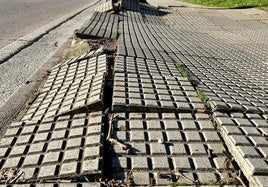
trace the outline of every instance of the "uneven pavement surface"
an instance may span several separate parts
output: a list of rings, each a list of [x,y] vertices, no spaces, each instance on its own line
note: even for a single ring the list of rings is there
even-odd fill
[[[154,4],[159,3],[158,7],[132,0],[122,0],[120,10],[118,14],[113,11],[111,2],[104,3],[97,8],[90,20],[77,31],[77,37],[100,39],[105,44],[90,53],[62,63],[53,68],[40,94],[20,122],[12,123],[0,141],[0,156],[1,182],[16,183],[20,182],[27,186],[39,186],[43,185],[56,186],[66,185],[75,186],[118,186],[151,185],[166,186],[170,185],[197,186],[203,185],[224,186],[266,186],[268,182],[268,84],[267,80],[268,64],[268,36],[267,13],[253,9],[233,10],[206,8],[173,1],[150,1]]]

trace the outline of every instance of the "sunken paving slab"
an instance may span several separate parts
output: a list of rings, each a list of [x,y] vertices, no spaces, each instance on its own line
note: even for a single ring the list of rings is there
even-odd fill
[[[116,113],[116,118],[113,122],[113,127],[114,131],[112,137],[126,145],[131,151],[124,150],[117,144],[114,145],[114,155],[112,163],[112,173],[117,176],[121,176],[124,180],[129,174],[123,172],[126,170],[131,170],[134,177],[134,183],[138,185],[147,185],[154,181],[156,185],[168,185],[172,182],[183,182],[187,184],[204,184],[209,181],[215,183],[221,179],[231,178],[235,171],[235,169],[232,165],[224,164],[226,156],[223,152],[225,151],[220,137],[207,114],[175,113]],[[175,178],[175,173],[170,171],[178,169],[188,180],[182,177]]]
[[[80,111],[101,110],[103,106],[103,89],[105,82],[105,80],[107,65],[106,55],[97,55],[99,56],[88,58],[82,58],[82,60],[79,58],[74,61],[68,61],[54,68],[53,69],[46,82],[40,95],[39,95],[22,120],[41,120],[45,118],[52,118],[56,116],[69,114],[70,113],[75,113],[76,111]]]
[[[108,13],[104,12],[94,12],[94,13],[88,22],[88,23],[81,27],[76,33],[77,36],[81,38],[101,38],[112,39],[116,39],[117,35],[117,28],[119,19],[117,14]]]
[[[0,142],[1,158],[0,169],[2,170],[12,168],[16,168],[25,173],[25,180],[39,181],[41,179],[51,179],[67,177],[71,178],[80,175],[86,175],[94,178],[102,175],[103,135],[102,112],[95,112],[97,113],[75,115],[71,117],[58,118],[58,120],[53,122],[48,123],[24,122],[12,123],[1,140]]]
[[[115,73],[114,78],[113,94],[112,103],[112,110],[115,112],[133,111],[138,112],[150,112],[171,112],[173,111],[190,112],[201,109],[206,112],[206,108],[198,96],[195,90],[191,85],[188,79],[181,77],[163,76],[156,74],[151,75],[146,73],[145,74],[127,73]]]
[[[212,115],[217,124],[222,136],[225,143],[235,160],[249,181],[256,184],[251,186],[256,186],[258,183],[263,184],[263,177],[261,176],[266,176],[266,182],[267,182],[268,168],[268,138],[267,140],[268,132],[268,120],[267,116],[263,115],[253,114],[233,113],[229,115],[225,113],[216,112]],[[264,185],[261,186],[267,185],[267,183]]]

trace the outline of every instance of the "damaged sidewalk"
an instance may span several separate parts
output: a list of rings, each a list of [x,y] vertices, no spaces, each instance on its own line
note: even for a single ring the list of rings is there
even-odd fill
[[[20,121],[11,124],[0,141],[0,184],[7,184],[11,186],[60,186],[64,185],[79,186],[189,186],[266,186],[268,172],[268,145],[267,140],[268,130],[268,99],[266,74],[268,70],[265,57],[254,53],[250,46],[241,49],[240,43],[236,44],[235,39],[230,37],[236,29],[246,28],[254,34],[254,25],[258,25],[263,33],[268,38],[264,32],[268,27],[258,19],[250,21],[252,27],[246,25],[246,15],[232,13],[222,10],[180,6],[158,7],[132,0],[123,0],[115,5],[110,0],[100,5],[88,22],[76,32],[77,37],[105,41],[98,48],[88,53],[70,60],[62,62],[53,68],[40,93]],[[221,36],[223,25],[241,25],[227,29],[225,34]],[[252,68],[253,73],[257,78],[245,74],[247,68]],[[241,34],[240,42],[254,42]],[[262,43],[263,49],[259,54],[265,54],[268,44]],[[257,38],[255,44],[263,42]],[[225,22],[219,17],[226,17]]]

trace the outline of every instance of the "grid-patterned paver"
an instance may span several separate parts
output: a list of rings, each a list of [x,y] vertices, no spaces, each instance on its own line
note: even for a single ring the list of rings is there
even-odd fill
[[[123,9],[122,14],[122,23],[118,24],[121,32],[118,39],[118,47],[117,54],[129,57],[149,59],[160,61],[175,62],[182,65],[187,71],[199,81],[199,85],[205,94],[209,97],[213,110],[221,110],[246,112],[255,113],[267,113],[267,66],[267,38],[267,25],[252,17],[248,20],[244,19],[245,15],[231,10],[218,10],[204,9],[189,7],[175,7],[159,11],[149,5],[140,4],[135,12],[131,9]],[[242,27],[244,32],[240,33]]]
[[[123,10],[121,14],[123,15],[119,18],[122,20],[119,24],[119,30],[120,32],[118,38],[118,47],[117,54],[119,55],[131,57],[136,57],[156,60],[163,61],[171,61],[168,55],[166,50],[160,46],[165,46],[165,42],[159,42],[156,34],[152,32],[150,28],[147,20],[140,12],[136,12],[126,11]]]
[[[267,65],[267,36],[267,26],[260,21],[264,19],[235,12],[235,10],[213,9],[207,9],[195,7],[172,7],[161,12],[148,5],[140,4],[133,8],[136,1],[129,1],[127,8],[122,8],[119,26],[120,33],[118,39],[117,58],[115,62],[115,68],[113,106],[114,111],[149,112],[153,108],[161,107],[158,97],[167,101],[167,95],[161,95],[163,87],[170,88],[166,80],[171,77],[181,83],[182,81],[175,71],[169,71],[161,66],[163,61],[170,66],[174,62],[187,71],[194,83],[207,98],[212,111],[253,113],[258,114],[267,114]],[[164,164],[155,167],[151,166],[155,159],[149,159],[145,157],[142,164],[134,166],[141,169],[145,168],[144,164],[148,162],[147,167],[159,168],[168,166]],[[153,153],[162,153],[165,149],[151,147],[151,144],[141,148],[141,154],[146,154],[148,149]],[[155,136],[140,132],[133,132],[133,136],[123,135],[130,138],[135,137],[137,141]],[[196,98],[190,98],[191,90],[188,94],[177,87],[176,93],[182,92],[187,101],[192,110],[191,100],[196,102]],[[240,149],[247,153],[250,158],[258,155],[248,147],[243,147]],[[190,132],[190,135],[185,137],[189,140],[197,141],[197,132]],[[138,173],[134,176],[141,178],[149,178],[155,174]],[[145,94],[143,84],[151,85],[151,95]],[[267,142],[262,138],[257,138],[253,142],[266,146]],[[195,149],[196,145],[191,145],[189,150],[192,154],[196,154]],[[202,138],[212,140],[216,137],[209,134]],[[160,86],[156,85],[161,77],[165,80]],[[243,142],[243,137],[238,137],[237,141]],[[195,167],[199,168],[198,164],[203,162],[201,158]],[[152,64],[157,64],[158,68],[154,69]],[[174,104],[175,99],[169,100]],[[168,93],[173,93],[169,88]],[[151,108],[144,107],[148,104]],[[127,164],[130,165],[129,158]],[[261,184],[261,179],[257,178]]]
[[[117,35],[117,27],[119,19],[117,14],[115,14],[108,12],[101,12],[95,11],[94,13],[88,22],[88,23],[81,27],[76,33],[77,36],[81,38],[101,38],[112,39],[116,39]]]
[[[114,72],[117,73],[127,73],[144,74],[153,75],[168,76],[181,77],[181,75],[173,62],[163,61],[159,61],[151,59],[138,58],[125,56],[121,56],[117,55],[115,59]]]
[[[226,157],[224,153],[225,149],[222,144],[221,138],[215,129],[207,114],[173,113],[117,113],[117,119],[113,121],[113,126],[114,132],[112,137],[126,145],[131,151],[124,150],[118,144],[114,145],[115,154],[113,159],[112,170],[115,175],[125,170],[132,170],[135,184],[142,185],[150,184],[150,181],[154,181],[158,185],[167,185],[173,182],[186,182],[186,184],[204,184],[209,181],[215,183],[220,179],[225,179],[232,176],[235,171],[234,167],[230,165],[228,166],[223,164]],[[170,171],[177,170],[180,172],[176,180],[175,173]],[[179,177],[180,174],[187,176],[192,182],[182,177]],[[126,173],[121,174],[126,177]]]
[[[174,111],[189,112],[194,111],[199,109],[206,110],[204,105],[197,95],[194,89],[186,78],[180,77],[166,76],[145,74],[123,73],[115,73],[114,78],[113,95],[112,104],[112,108],[114,112],[132,111],[139,112],[170,112]]]
[[[256,84],[252,81],[244,81],[249,79],[242,73],[237,73],[234,68],[243,68],[243,64],[236,61],[236,67],[232,67],[235,61],[214,59],[205,57],[200,57],[177,54],[172,57],[177,60],[176,61],[186,66],[187,68],[196,79],[200,81],[199,88],[208,96],[211,106],[213,110],[230,111],[235,111],[255,113],[268,113],[267,105],[268,107],[268,93],[259,87],[265,86],[264,77],[263,79],[255,80]],[[259,65],[265,70],[267,67]],[[249,63],[248,65],[244,64],[245,67],[249,68]],[[264,73],[261,73],[260,76],[264,75]]]
[[[267,159],[268,153],[267,135],[268,133],[268,120],[264,116],[256,114],[233,113],[229,115],[225,113],[220,113],[219,112],[212,114],[217,124],[226,145],[232,154],[232,155],[245,175],[249,180],[253,180],[252,183],[258,181],[262,181],[263,175],[267,177],[268,169]]]
[[[234,178],[240,169],[247,178],[250,186],[266,186],[268,173],[267,160],[268,151],[267,140],[268,126],[267,53],[268,49],[267,16],[262,12],[255,13],[250,9],[239,10],[211,9],[188,6],[172,6],[167,9],[161,9],[133,0],[122,0],[119,14],[111,13],[112,5],[110,1],[98,7],[89,22],[78,31],[77,35],[83,38],[117,39],[117,50],[114,64],[109,64],[114,72],[113,93],[106,93],[112,97],[112,111],[116,116],[112,124],[113,149],[109,149],[109,161],[103,163],[103,145],[105,131],[108,126],[103,126],[101,112],[88,115],[84,112],[102,111],[104,90],[107,70],[106,55],[94,52],[63,63],[54,68],[42,92],[23,118],[23,122],[13,123],[0,141],[0,169],[18,168],[24,171],[26,179],[41,179],[62,178],[83,175],[99,178],[103,170],[111,165],[109,177],[132,180],[137,185],[151,185],[166,186],[174,182],[187,185],[217,184]],[[208,115],[205,107],[196,93],[196,86],[211,106],[213,119]],[[181,77],[186,70],[190,78]],[[213,126],[212,120],[217,125],[217,129]],[[240,168],[233,166],[235,161]],[[122,150],[122,144],[127,147]],[[225,148],[231,152],[230,156]],[[79,115],[72,113],[84,113]],[[56,116],[47,120],[42,120]]]
[[[75,111],[84,111],[97,110],[101,110],[103,106],[103,92],[105,81],[107,65],[106,61],[106,55],[101,55],[83,60],[77,59],[74,61],[68,61],[58,66],[53,69],[45,84],[41,93],[37,98],[34,103],[27,112],[23,119],[24,120],[41,120],[45,118],[52,118],[56,116],[64,115],[77,112]]]
[[[71,118],[66,120],[66,118],[58,118],[58,120],[53,122],[37,123],[29,121],[27,122],[13,123],[0,141],[0,152],[2,153],[0,167],[1,170],[15,168],[25,173],[25,181],[33,180],[48,179],[58,177],[71,177],[81,175],[86,175],[94,177],[100,177],[102,174],[103,137],[102,116],[101,112],[96,112],[96,113],[75,115]]]

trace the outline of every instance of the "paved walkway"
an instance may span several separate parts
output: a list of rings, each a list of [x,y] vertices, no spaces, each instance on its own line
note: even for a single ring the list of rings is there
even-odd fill
[[[236,10],[216,9],[201,7],[175,1],[150,1],[151,4],[158,4],[158,7],[131,1],[122,0],[120,14],[113,14],[108,3],[99,6],[91,20],[78,31],[77,35],[84,38],[99,38],[106,39],[107,43],[99,49],[54,67],[41,93],[20,122],[12,123],[0,142],[0,170],[12,173],[27,184],[55,182],[60,179],[70,181],[72,185],[100,185],[109,183],[165,186],[173,184],[182,185],[241,185],[240,178],[248,186],[265,186],[268,181],[268,84],[267,80],[268,64],[268,36],[267,13],[253,9]],[[24,178],[14,171],[15,167],[25,174]],[[117,50],[113,52],[110,45],[117,45]],[[91,183],[102,178],[108,179],[102,182]]]

